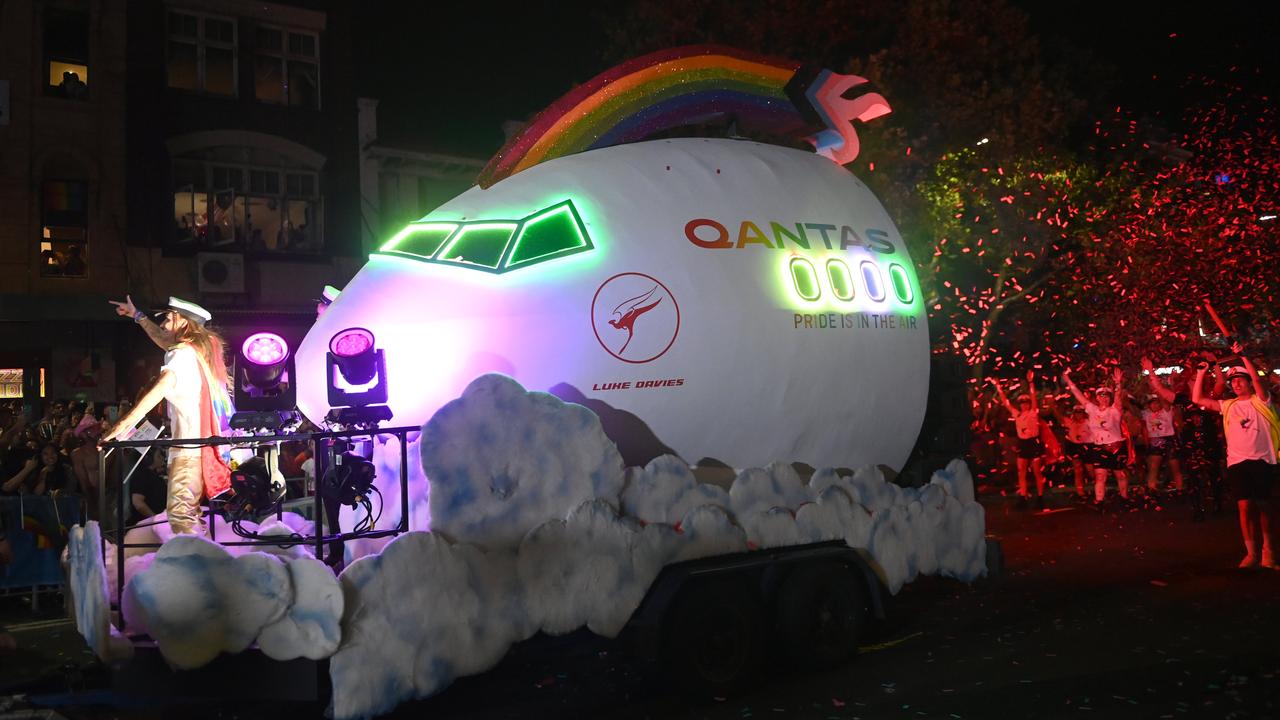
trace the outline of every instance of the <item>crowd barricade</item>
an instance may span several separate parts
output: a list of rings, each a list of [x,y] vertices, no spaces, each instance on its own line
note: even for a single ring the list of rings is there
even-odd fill
[[[84,521],[85,502],[79,495],[62,495],[55,497],[44,495],[0,496],[0,524],[5,528],[13,554],[13,562],[0,568],[0,590],[33,589],[43,586],[61,586],[64,581],[60,560],[71,527]]]

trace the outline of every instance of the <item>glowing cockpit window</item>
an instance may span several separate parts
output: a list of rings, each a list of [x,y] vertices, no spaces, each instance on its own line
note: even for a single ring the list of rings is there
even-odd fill
[[[522,223],[509,257],[504,265],[506,269],[570,254],[591,248],[581,220],[570,202],[566,201],[525,219]]]
[[[790,268],[795,289],[798,295],[806,301],[813,301],[819,299],[821,295],[821,289],[817,272],[812,263],[807,258],[795,257],[790,260]]]
[[[458,227],[458,223],[412,223],[390,239],[379,248],[379,252],[392,253],[429,259]]]
[[[520,220],[496,220],[412,223],[381,246],[378,253],[407,257],[424,262],[445,264],[498,273],[521,269],[566,256],[588,251],[594,248],[585,226],[572,201],[566,200],[529,215]]]
[[[889,269],[889,273],[896,297],[901,303],[910,304],[913,300],[913,293],[907,273],[904,267],[895,263],[890,265]]]
[[[470,223],[463,225],[444,248],[439,252],[437,260],[444,262],[478,266],[493,270],[497,269],[509,243],[517,228],[518,223],[502,222],[494,223]]]
[[[849,301],[854,299],[854,285],[848,265],[844,261],[837,259],[829,259],[826,264],[827,271],[832,291],[836,298],[842,301]]]

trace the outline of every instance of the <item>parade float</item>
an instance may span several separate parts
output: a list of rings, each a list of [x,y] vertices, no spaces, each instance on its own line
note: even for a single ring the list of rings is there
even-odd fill
[[[358,533],[374,525],[356,504],[341,509],[345,568],[336,577],[301,540],[325,535],[300,517],[277,512],[252,529],[282,546],[221,544],[202,537],[169,537],[164,524],[129,531],[126,553],[103,543],[94,522],[74,531],[69,558],[78,628],[102,658],[120,663],[145,640],[177,672],[196,672],[226,653],[325,663],[336,719],[371,717],[496,665],[515,642],[585,629],[605,637],[625,636],[705,688],[728,692],[750,678],[772,641],[794,662],[839,662],[855,653],[857,635],[893,592],[921,573],[972,580],[987,572],[983,513],[965,464],[956,460],[918,488],[886,482],[884,471],[900,470],[916,440],[927,399],[929,361],[926,319],[912,262],[901,237],[870,189],[843,168],[859,151],[855,126],[890,112],[864,80],[719,47],[698,46],[638,58],[596,77],[554,103],[497,154],[474,187],[385,241],[321,316],[288,362],[298,409],[316,423],[364,428],[366,477],[378,500],[379,538]],[[808,138],[816,152],[734,138],[651,138],[719,118],[747,133]],[[701,482],[698,464],[729,468],[724,483]],[[392,437],[377,428],[390,420],[422,431]]]

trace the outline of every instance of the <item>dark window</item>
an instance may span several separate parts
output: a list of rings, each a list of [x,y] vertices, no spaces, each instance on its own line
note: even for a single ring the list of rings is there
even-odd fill
[[[88,17],[82,14],[61,12],[50,8],[44,22],[44,49],[48,93],[73,99],[85,99],[88,94],[89,72],[89,28]]]
[[[168,45],[166,62],[168,86],[172,88],[225,96],[235,96],[237,92],[237,33],[235,21],[227,18],[171,10],[168,15]]]
[[[259,25],[255,32],[255,55],[254,59],[255,97],[264,102],[314,109],[318,109],[320,105],[318,50],[318,39],[316,35]]]

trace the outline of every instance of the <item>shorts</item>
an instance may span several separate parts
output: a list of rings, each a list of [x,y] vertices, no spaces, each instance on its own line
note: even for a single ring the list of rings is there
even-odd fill
[[[1177,458],[1179,455],[1179,444],[1175,436],[1171,436],[1150,438],[1148,449],[1148,453],[1152,455],[1170,458]]]
[[[1277,481],[1276,466],[1261,460],[1247,460],[1228,466],[1226,477],[1230,493],[1237,500],[1268,500],[1272,497]]]
[[[1017,441],[1017,457],[1024,459],[1033,459],[1040,458],[1044,453],[1042,444],[1038,438],[1019,438]]]
[[[1125,452],[1126,448],[1124,442],[1118,442],[1107,445],[1100,445],[1096,444],[1090,445],[1089,459],[1098,469],[1117,470],[1125,469],[1125,457],[1120,453]]]
[[[1062,444],[1064,456],[1073,460],[1090,461],[1089,454],[1089,445],[1070,441],[1063,441]]]

